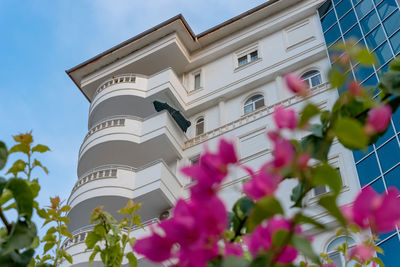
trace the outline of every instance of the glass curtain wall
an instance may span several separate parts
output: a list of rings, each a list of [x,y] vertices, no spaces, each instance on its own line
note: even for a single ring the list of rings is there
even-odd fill
[[[340,42],[348,42],[350,39],[365,46],[376,55],[378,62],[370,67],[358,67],[356,62],[350,66],[353,77],[366,86],[378,84],[379,79],[377,74],[386,72],[390,61],[396,56],[400,55],[400,16],[399,3],[395,0],[328,0],[318,10],[328,52],[331,62],[335,61],[335,51],[331,47]],[[395,186],[400,189],[400,144],[399,140],[400,128],[400,109],[393,116],[388,130],[378,141],[375,145],[370,146],[367,151],[354,151],[354,157],[361,187],[371,186],[379,193],[385,192],[389,186]],[[385,250],[385,256],[380,256],[387,267],[397,267],[400,249],[400,235],[398,230],[381,236],[378,244]],[[339,92],[346,89],[340,88]]]

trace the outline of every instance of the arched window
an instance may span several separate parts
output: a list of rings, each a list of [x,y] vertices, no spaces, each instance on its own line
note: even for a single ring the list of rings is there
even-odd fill
[[[340,236],[331,241],[327,247],[327,253],[332,261],[336,263],[337,267],[344,267],[345,265],[345,260],[342,254],[335,249],[347,241],[345,236]],[[347,240],[349,248],[350,248],[355,245],[355,242],[353,238],[347,236]],[[350,261],[346,266],[351,267],[355,266],[356,262],[354,261]]]
[[[264,106],[264,96],[260,94],[257,94],[248,99],[244,104],[244,114],[247,114],[251,112]]]
[[[199,118],[196,122],[196,128],[195,132],[196,131],[195,135],[197,136],[203,134],[204,132],[204,118]]]
[[[322,78],[321,73],[317,70],[311,70],[302,75],[301,77],[303,80],[308,86],[310,88],[314,87],[318,85],[322,84]]]

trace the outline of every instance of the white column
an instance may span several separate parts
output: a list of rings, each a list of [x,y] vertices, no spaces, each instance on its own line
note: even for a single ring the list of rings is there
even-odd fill
[[[219,109],[219,122],[220,126],[225,125],[226,123],[226,114],[225,101],[222,97],[221,99],[220,97],[218,105]]]
[[[285,94],[284,89],[285,91],[282,75],[281,77],[280,75],[275,78],[275,85],[277,92],[278,101],[282,101],[285,97]]]

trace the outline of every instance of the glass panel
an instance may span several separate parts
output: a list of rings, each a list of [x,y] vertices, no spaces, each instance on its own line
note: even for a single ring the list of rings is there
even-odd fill
[[[360,19],[366,15],[369,12],[373,9],[373,4],[371,0],[364,0],[358,4],[355,8],[356,11],[358,16]]]
[[[314,87],[318,85],[322,84],[322,80],[321,75],[318,75],[311,78],[311,83],[312,87]]]
[[[368,154],[373,150],[373,146],[369,146],[367,150],[366,151],[358,150],[354,150],[353,153],[355,162],[357,162]]]
[[[382,178],[380,178],[378,179],[371,184],[369,186],[373,188],[378,194],[381,194],[385,192],[384,184],[383,183]]]
[[[379,242],[394,234],[396,231],[393,231],[391,232],[378,235],[379,241],[377,242]]]
[[[352,8],[350,1],[346,0],[345,1],[341,1],[335,8],[336,8],[337,15],[339,19],[347,12]]]
[[[329,256],[334,263],[336,263],[336,266],[339,267],[343,267],[343,264],[341,255],[337,252],[329,254]]]
[[[378,26],[379,21],[378,17],[375,11],[373,12],[372,12],[363,19],[361,20],[360,24],[365,34],[366,34],[372,30],[377,24]]]
[[[395,0],[386,0],[380,3],[377,7],[377,9],[381,19],[383,20],[392,12],[397,8],[397,4],[396,4]]]
[[[324,193],[328,191],[326,187],[327,186],[318,186],[314,188],[314,195],[317,196]]]
[[[383,22],[383,24],[386,30],[388,36],[392,35],[398,28],[399,30],[400,12],[395,12],[388,18]]]
[[[388,71],[389,67],[390,61],[388,62],[382,67],[381,67],[379,71],[383,73],[386,73]]]
[[[377,81],[376,75],[373,75],[364,82],[363,83],[364,86],[376,86],[378,83],[378,79]]]
[[[255,109],[253,109],[253,104],[249,104],[249,105],[244,106],[244,114],[246,114],[251,112]]]
[[[201,85],[200,84],[200,78],[201,78],[200,74],[196,74],[195,76],[194,83],[194,89],[199,89]]]
[[[396,131],[396,132],[400,132],[400,108],[398,108],[394,114],[393,113],[392,119],[394,123]]]
[[[360,40],[363,36],[360,29],[358,25],[355,25],[352,29],[345,34],[344,33],[344,37],[346,40],[350,38],[356,39],[356,41]]]
[[[327,45],[328,46],[333,43],[341,36],[338,24],[335,24],[333,27],[324,34],[325,36],[326,41]]]
[[[376,143],[376,145],[377,147],[384,143],[387,140],[394,136],[394,132],[392,127],[390,123],[389,126],[387,130],[384,134],[384,135],[380,137]]]
[[[340,24],[342,29],[342,32],[345,32],[351,28],[357,21],[355,14],[353,10],[352,10],[347,14],[340,20]]]
[[[243,56],[239,58],[238,59],[238,66],[241,66],[247,63],[247,55]]]
[[[385,265],[385,266],[389,267],[393,266],[398,266],[399,261],[399,257],[398,257],[400,249],[400,244],[399,240],[398,235],[394,235],[394,236],[379,246],[382,248],[385,253],[384,255],[380,254],[377,255],[382,259],[382,260]]]
[[[387,187],[394,186],[398,188],[400,191],[400,165],[399,165],[385,175],[385,180]]]
[[[392,46],[394,53],[396,54],[400,52],[400,31],[399,31],[393,35],[390,39],[390,42]]]
[[[399,162],[400,156],[400,149],[396,139],[393,139],[387,143],[382,147],[377,150],[378,155],[379,159],[382,169],[383,173],[389,169],[397,163]]]
[[[254,60],[258,59],[258,51],[257,50],[251,53],[250,54],[250,61],[254,61]]]
[[[373,67],[370,67],[358,65],[355,69],[355,75],[358,81],[363,81],[371,75],[374,71]]]
[[[378,48],[375,52],[375,53],[377,57],[379,62],[378,66],[382,65],[391,59],[392,59],[392,53],[390,49],[389,44],[386,42]]]
[[[258,109],[264,106],[264,99],[260,99],[258,100],[254,103],[255,105],[255,109]]]
[[[366,41],[368,46],[370,50],[373,50],[386,39],[382,28],[383,27],[379,26],[378,27],[366,36]]]
[[[336,22],[336,17],[334,11],[335,10],[330,10],[332,11],[328,12],[326,16],[321,19],[321,23],[323,31],[325,31],[330,27]]]
[[[369,156],[357,164],[356,166],[361,184],[362,186],[369,183],[371,181],[380,175],[380,173],[378,165],[375,154],[374,153]]]

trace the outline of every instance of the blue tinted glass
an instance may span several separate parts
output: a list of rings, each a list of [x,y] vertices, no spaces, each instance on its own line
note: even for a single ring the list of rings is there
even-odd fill
[[[385,65],[381,67],[379,71],[382,73],[383,73],[387,72],[389,67],[390,61],[389,62],[385,64]]]
[[[396,131],[396,132],[400,132],[400,108],[398,108],[394,114],[393,113],[392,119],[394,123]]]
[[[380,245],[384,252],[384,255],[380,254],[378,254],[379,256],[382,260],[385,265],[385,266],[390,267],[394,266],[392,267],[398,266],[399,261],[399,257],[398,257],[400,249],[400,244],[399,239],[397,235],[395,235],[388,240]]]
[[[398,188],[400,191],[400,165],[398,166],[389,172],[384,176],[387,187],[394,186]]]
[[[346,40],[350,38],[356,39],[356,41],[360,40],[363,36],[358,25],[355,25],[354,27],[345,34],[344,35],[344,39]]]
[[[380,175],[380,173],[378,165],[375,154],[374,153],[369,156],[360,162],[356,165],[361,185],[363,186],[363,185],[367,184],[374,179]]]
[[[377,150],[378,155],[382,169],[383,173],[389,169],[399,162],[400,156],[400,149],[396,139],[394,138],[383,146]]]
[[[358,161],[369,153],[373,150],[373,146],[371,145],[372,146],[368,146],[367,150],[363,151],[364,150],[354,150],[353,153],[355,161],[356,162]]]
[[[335,24],[333,27],[324,34],[325,36],[326,41],[327,45],[328,46],[333,43],[341,36],[338,24]]]
[[[385,192],[385,188],[383,183],[382,178],[380,178],[378,179],[371,184],[368,186],[370,186],[379,194],[381,194]]]
[[[395,55],[396,54],[400,52],[400,31],[399,31],[396,33],[390,38],[390,42],[394,51]]]
[[[326,16],[321,19],[321,23],[323,30],[324,31],[325,31],[330,27],[336,22],[336,17],[334,11],[335,10],[332,10],[326,14]]]
[[[387,233],[378,235],[378,237],[380,240],[381,241],[382,241],[388,237],[394,234],[396,231],[394,231]]]
[[[377,81],[376,75],[373,75],[365,81],[363,83],[364,86],[376,86],[378,83],[378,79]]]
[[[395,12],[388,18],[383,22],[383,24],[386,30],[387,35],[389,36],[393,34],[397,29],[399,29],[400,16],[400,12]]]
[[[378,49],[375,50],[375,53],[378,59],[379,64],[378,65],[378,66],[382,65],[391,59],[392,59],[392,53],[389,46],[388,42],[383,43]]]
[[[355,70],[355,75],[358,81],[363,81],[371,75],[374,71],[373,67],[362,66],[358,65]]]
[[[377,9],[381,19],[383,20],[392,12],[397,8],[397,4],[396,4],[395,0],[384,0],[386,1],[382,1],[377,7]]]
[[[373,9],[373,4],[371,0],[362,0],[356,7],[355,5],[355,9],[359,18],[360,19],[366,15],[369,12]]]
[[[373,50],[380,44],[384,41],[385,41],[385,36],[383,30],[381,26],[378,26],[378,27],[366,36],[366,41],[368,46],[370,50]]]
[[[357,21],[356,17],[353,10],[350,11],[350,12],[343,17],[340,21],[340,23],[342,30],[343,33],[350,29]]]
[[[342,1],[336,6],[337,17],[338,16],[340,18],[352,8],[350,1],[346,0]]]
[[[378,26],[379,21],[378,17],[375,11],[369,14],[363,19],[360,22],[360,24],[362,28],[364,33],[366,34],[372,30],[377,24]]]
[[[380,137],[376,143],[377,148],[379,146],[389,139],[394,136],[394,132],[392,127],[390,123],[389,126],[387,130],[384,134],[384,135]]]

